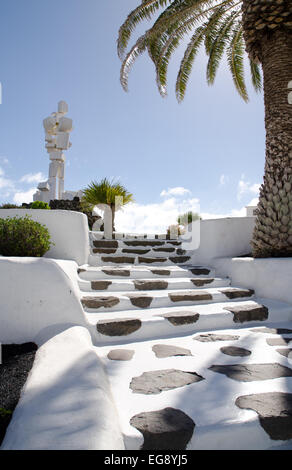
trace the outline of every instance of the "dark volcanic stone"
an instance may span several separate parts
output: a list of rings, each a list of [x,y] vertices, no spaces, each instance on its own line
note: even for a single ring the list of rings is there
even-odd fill
[[[190,260],[190,256],[175,256],[173,257],[169,257],[170,261],[172,261],[174,263],[178,264],[185,263]]]
[[[114,270],[108,269],[103,269],[102,272],[108,275],[113,276],[129,277],[130,276],[130,272],[129,270],[125,270],[113,269]]]
[[[141,450],[184,450],[191,439],[193,435],[195,424],[190,417],[180,410],[172,408],[166,408],[161,410],[149,412],[144,412],[131,417],[130,424],[142,433],[144,440]]]
[[[235,403],[240,409],[250,409],[258,412],[260,424],[272,440],[285,440],[292,439],[292,393],[274,392],[267,392],[269,393],[254,394],[238,397]]]
[[[197,275],[208,275],[210,272],[210,270],[206,268],[198,267],[192,267],[194,268],[189,268],[189,272],[190,270],[192,274]]]
[[[150,252],[150,250],[148,249],[123,249],[122,251],[123,253],[140,254],[140,255],[142,254],[146,254]]]
[[[211,334],[202,334],[195,337],[193,339],[201,342],[205,342],[224,341],[230,341],[237,340],[241,337],[233,335],[213,334],[209,333]]]
[[[292,341],[292,337],[288,338],[279,337],[277,338],[270,338],[266,339],[267,344],[271,346],[286,346],[290,342]]]
[[[87,269],[80,268],[78,268],[77,273],[79,274],[87,271],[85,270]]]
[[[153,351],[158,358],[163,358],[175,356],[192,356],[191,351],[187,349],[171,345],[157,344],[152,347]]]
[[[246,349],[232,346],[223,347],[219,350],[224,354],[231,356],[242,356],[240,357],[249,356],[251,353],[252,352]]]
[[[151,264],[156,262],[163,263],[161,262],[165,262],[168,260],[165,258],[161,258],[157,257],[157,258],[138,257],[138,260],[140,264]]]
[[[187,372],[179,370],[173,369],[167,369],[165,370],[160,370],[145,372],[139,377],[134,377],[130,383],[130,387],[134,393],[147,394],[158,394],[164,391],[174,389],[195,383],[205,379],[194,372]]]
[[[214,278],[201,278],[196,279],[191,279],[192,282],[195,286],[200,287],[201,287],[208,284],[212,283],[214,280]]]
[[[292,377],[292,369],[289,368],[277,363],[268,363],[266,364],[243,364],[221,365],[214,365],[209,368],[211,370],[223,374],[232,379],[237,381],[248,382],[263,380],[268,380],[283,377]]]
[[[234,314],[233,322],[237,323],[241,323],[251,321],[263,321],[268,319],[269,313],[268,308],[263,305],[259,304],[254,305],[250,305],[246,304],[248,305],[244,305],[224,307],[224,309]]]
[[[212,295],[203,291],[192,291],[188,292],[180,293],[178,292],[174,294],[169,294],[170,299],[174,302],[189,301],[199,301],[212,300]]]
[[[163,241],[144,240],[136,240],[132,241],[124,241],[125,245],[130,246],[162,246],[166,243]]]
[[[292,332],[292,330],[291,329],[279,328],[273,328],[264,327],[260,328],[256,328],[251,330],[250,331],[254,333],[275,334],[291,334]]]
[[[99,248],[118,248],[119,244],[118,245],[118,241],[112,240],[94,240],[93,243],[94,247]]]
[[[112,254],[116,253],[117,250],[116,249],[108,248],[94,248],[93,251],[94,254]]]
[[[110,262],[120,264],[134,264],[135,260],[135,258],[134,257],[118,256],[114,256],[112,257],[102,257],[102,261],[105,262]]]
[[[134,283],[136,289],[139,290],[162,290],[167,289],[168,286],[168,282],[164,281],[156,280],[147,280],[149,281],[141,280],[135,280]]]
[[[96,297],[98,298],[92,297],[83,297],[81,300],[82,305],[88,308],[92,308],[97,309],[102,307],[109,308],[119,304],[120,300],[116,297],[110,296],[112,297]]]
[[[104,320],[97,322],[96,327],[99,332],[104,335],[109,336],[125,336],[130,334],[136,331],[141,328],[141,320],[137,319],[127,318],[122,318],[120,319]]]
[[[284,348],[280,349],[277,349],[276,351],[283,356],[288,357],[292,357],[292,349],[290,348]]]
[[[154,274],[158,275],[162,275],[169,276],[171,272],[169,270],[159,269],[153,269],[150,271]]]
[[[182,256],[186,254],[187,252],[188,251],[183,249],[179,248],[176,250],[176,254],[180,256]]]
[[[105,290],[113,283],[110,281],[93,281],[92,280],[91,285],[92,290]]]
[[[169,322],[175,326],[179,326],[183,325],[196,323],[199,319],[200,315],[197,313],[181,311],[182,312],[174,312],[165,314],[157,315],[158,316],[166,318]]]
[[[140,308],[147,308],[151,305],[153,298],[149,296],[141,296],[137,295],[136,297],[133,293],[133,295],[127,295],[133,305]]]
[[[225,289],[220,289],[220,292],[224,294],[227,298],[232,299],[234,299],[244,297],[250,297],[254,294],[254,290],[248,289],[231,288],[227,288]]]
[[[164,252],[173,253],[175,250],[175,248],[167,247],[160,247],[158,248],[154,248],[153,251],[158,252]]]
[[[181,244],[181,242],[177,241],[172,241],[168,240],[168,242],[166,242],[174,246],[180,246]]]
[[[133,350],[123,349],[114,349],[109,352],[107,356],[109,360],[124,361],[128,361],[132,359],[134,355],[135,352]]]
[[[12,416],[12,414],[19,400],[22,389],[26,382],[29,373],[33,365],[35,354],[37,349],[37,345],[33,343],[26,343],[19,345],[12,344],[8,345],[2,345],[2,364],[0,364],[0,446],[3,439]]]

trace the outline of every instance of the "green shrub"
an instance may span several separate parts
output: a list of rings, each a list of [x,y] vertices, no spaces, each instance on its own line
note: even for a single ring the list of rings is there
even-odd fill
[[[31,204],[30,208],[33,209],[39,209],[50,210],[50,207],[48,203],[40,201],[35,201]]]
[[[21,207],[14,204],[6,203],[4,205],[3,203],[0,207],[0,209],[17,209],[21,208]]]
[[[5,256],[36,257],[42,257],[50,248],[52,243],[50,241],[50,235],[47,227],[33,220],[29,216],[17,217],[2,219],[0,217],[0,255]]]

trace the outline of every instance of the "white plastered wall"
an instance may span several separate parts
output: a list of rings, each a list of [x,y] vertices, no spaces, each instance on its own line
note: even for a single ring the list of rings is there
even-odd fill
[[[54,244],[51,248],[44,256],[48,258],[70,260],[74,260],[79,265],[87,264],[89,255],[89,234],[88,223],[86,215],[78,212],[61,210],[16,209],[0,209],[0,218],[15,217],[15,216],[24,217],[26,214],[39,223],[46,225],[51,235],[51,240]]]

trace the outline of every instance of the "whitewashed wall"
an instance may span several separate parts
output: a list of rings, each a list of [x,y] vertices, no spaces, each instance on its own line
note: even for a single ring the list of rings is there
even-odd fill
[[[39,334],[42,341],[73,325],[80,325],[88,327],[82,308],[77,280],[77,264],[72,261],[59,261],[51,259],[37,258],[12,258],[0,257],[0,343],[21,343],[34,340],[39,345]]]
[[[248,258],[219,258],[214,260],[213,265],[216,269],[216,273],[220,276],[227,276],[231,277],[233,285],[237,285],[242,287],[254,289],[258,297],[264,297],[283,301],[292,304],[292,258],[257,258],[257,259],[246,257]]]
[[[212,264],[214,258],[223,257],[232,257],[247,254],[251,252],[251,248],[250,243],[255,222],[255,217],[234,217],[232,218],[228,218],[204,220],[200,221],[200,244],[198,249],[193,252],[192,261],[195,264]]]
[[[78,265],[87,264],[89,255],[89,234],[87,218],[85,214],[72,211],[56,210],[2,209],[0,209],[0,218],[13,217],[18,216],[22,217],[27,214],[34,220],[42,224],[46,225],[51,235],[51,239],[54,244],[44,257],[50,258],[69,260],[74,260]]]

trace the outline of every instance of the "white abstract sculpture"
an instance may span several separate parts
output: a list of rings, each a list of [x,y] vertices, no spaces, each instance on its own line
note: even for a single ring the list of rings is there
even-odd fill
[[[49,168],[49,179],[45,182],[39,183],[37,192],[34,196],[34,200],[40,200],[46,202],[50,202],[50,200],[61,199],[63,198],[64,190],[64,182],[65,160],[64,151],[69,149],[72,145],[69,140],[70,138],[70,133],[73,128],[73,120],[64,116],[68,113],[68,104],[64,101],[60,101],[58,104],[58,111],[53,113],[43,121],[45,132],[46,149],[49,154],[51,162]]]

